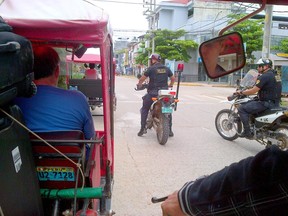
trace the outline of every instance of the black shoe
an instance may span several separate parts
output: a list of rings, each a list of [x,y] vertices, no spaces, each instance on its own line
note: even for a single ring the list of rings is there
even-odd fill
[[[243,131],[240,135],[239,133],[239,137],[243,137],[249,139],[253,139],[254,135],[252,131]]]
[[[248,132],[250,133],[245,134],[245,138],[249,139],[253,139],[254,136],[252,132]]]
[[[172,130],[170,130],[169,135],[169,137],[173,137],[174,135],[174,134]]]
[[[142,135],[147,133],[147,132],[146,128],[141,128],[139,132],[138,131],[138,136],[142,136]]]

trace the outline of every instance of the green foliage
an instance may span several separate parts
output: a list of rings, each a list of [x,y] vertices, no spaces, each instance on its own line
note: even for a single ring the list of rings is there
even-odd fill
[[[263,41],[263,37],[264,19],[255,20],[253,19],[248,19],[238,24],[231,29],[230,28],[229,32],[234,31],[238,32],[242,35],[243,39],[243,42],[246,43],[246,51],[247,57],[249,60],[249,58],[253,59],[256,57],[252,56],[252,51],[262,50]],[[245,16],[245,14],[239,14],[241,15],[233,14],[228,15],[231,19],[229,23],[232,23],[241,18]]]
[[[273,49],[278,50],[285,53],[288,53],[288,38],[286,38],[282,40],[281,39],[280,46],[277,46],[273,47]]]
[[[64,75],[60,75],[58,79],[58,85],[57,86],[64,89],[67,89],[66,78],[66,76]]]
[[[187,63],[191,57],[188,52],[199,47],[198,44],[191,40],[180,40],[179,38],[183,37],[187,33],[183,30],[173,31],[165,29],[163,30],[157,30],[144,36],[144,41],[150,40],[150,47],[146,49],[143,41],[140,47],[145,48],[143,52],[138,55],[135,60],[137,64],[142,64],[147,65],[148,61],[148,54],[152,52],[152,39],[154,36],[155,48],[155,52],[161,55],[162,59],[167,59],[171,60],[175,59],[177,61],[182,60]]]

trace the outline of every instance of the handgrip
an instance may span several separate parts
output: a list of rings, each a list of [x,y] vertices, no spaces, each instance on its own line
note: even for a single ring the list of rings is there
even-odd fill
[[[165,196],[165,197],[158,198],[156,197],[152,197],[151,200],[152,203],[157,203],[165,201],[168,197],[169,196]]]
[[[234,92],[234,94],[227,97],[227,100],[230,101],[234,100],[238,95],[239,94],[235,94]]]

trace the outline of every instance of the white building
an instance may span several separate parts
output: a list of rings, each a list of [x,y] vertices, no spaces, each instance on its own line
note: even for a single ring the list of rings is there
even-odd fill
[[[173,0],[171,1],[162,1],[155,9],[155,11],[152,16],[147,17],[148,20],[152,29],[161,29],[176,30],[183,29],[188,32],[184,39],[188,39],[193,40],[199,44],[216,36],[217,36],[220,30],[227,25],[228,20],[227,15],[240,10],[244,12],[245,8],[239,8],[235,3],[225,3],[196,0]],[[207,81],[207,76],[204,72],[198,52],[191,53],[192,58],[190,59],[189,63],[185,63],[183,75],[185,81]],[[273,16],[272,27],[271,46],[278,44],[287,35],[288,27],[288,18],[285,17]],[[227,77],[223,77],[221,81],[227,81]],[[261,18],[261,14],[255,17],[256,18]]]

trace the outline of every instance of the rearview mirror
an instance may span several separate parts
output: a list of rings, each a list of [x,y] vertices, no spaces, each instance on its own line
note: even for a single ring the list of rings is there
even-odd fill
[[[208,76],[213,79],[229,74],[240,69],[244,67],[246,61],[244,49],[243,42],[241,35],[236,32],[232,32],[234,33],[227,34],[202,43],[199,48],[199,52],[205,69]]]
[[[85,53],[87,50],[87,48],[83,45],[82,44],[78,46],[74,51],[74,53],[77,58],[81,58]]]

